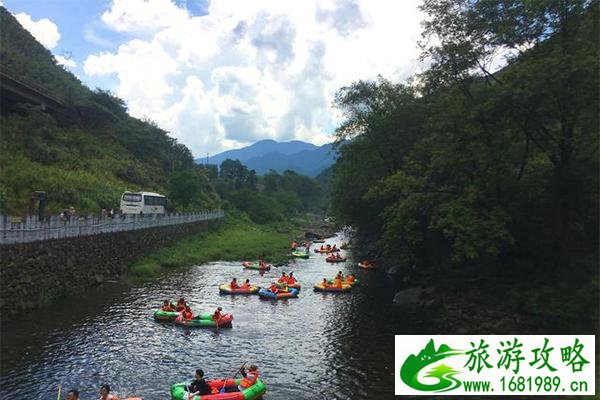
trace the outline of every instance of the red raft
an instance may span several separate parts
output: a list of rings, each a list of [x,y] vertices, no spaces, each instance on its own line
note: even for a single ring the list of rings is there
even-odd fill
[[[218,393],[223,386],[230,387],[236,387],[241,384],[241,379],[216,380],[207,380],[207,384],[217,393],[205,395],[201,395],[189,396],[188,392],[185,391],[186,383],[177,383],[171,386],[171,398],[175,400],[256,400],[262,397],[266,391],[264,384],[259,377],[254,384],[240,392],[232,392]]]
[[[338,258],[334,256],[329,256],[326,258],[326,262],[335,263],[343,262],[346,261],[346,257]]]

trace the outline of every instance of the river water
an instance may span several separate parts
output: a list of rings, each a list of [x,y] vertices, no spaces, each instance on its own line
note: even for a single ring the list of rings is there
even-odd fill
[[[333,265],[325,262],[325,255],[311,253],[311,259],[296,261],[288,267],[275,268],[261,276],[258,271],[243,270],[239,262],[216,262],[178,270],[138,287],[124,287],[118,284],[107,284],[101,289],[87,291],[45,310],[32,313],[2,324],[0,375],[0,399],[56,399],[58,383],[65,388],[79,388],[83,400],[96,398],[100,384],[108,383],[119,396],[140,396],[147,400],[169,399],[169,386],[177,381],[192,380],[195,368],[203,368],[207,378],[222,378],[232,375],[243,362],[256,363],[267,388],[265,399],[392,399],[394,389],[394,335],[422,330],[416,323],[401,315],[391,305],[396,285],[392,278],[381,272],[362,270],[350,261]],[[151,314],[162,299],[185,296],[194,312],[212,312],[218,305],[234,316],[232,329],[185,329],[179,326],[154,321]],[[231,296],[218,294],[218,285],[236,277],[241,281],[249,278],[254,285],[266,286],[283,272],[293,272],[303,286],[299,298],[274,302],[262,300],[257,296]],[[312,290],[312,285],[324,277],[333,277],[338,270],[356,274],[361,283],[348,294],[319,293]],[[343,238],[335,237],[330,242],[340,244]]]

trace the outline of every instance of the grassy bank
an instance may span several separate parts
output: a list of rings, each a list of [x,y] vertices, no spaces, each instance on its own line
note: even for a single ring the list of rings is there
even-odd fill
[[[132,279],[148,278],[156,276],[167,268],[182,267],[220,260],[226,261],[255,260],[262,255],[269,263],[277,263],[286,260],[290,239],[300,234],[300,221],[291,222],[285,225],[262,225],[256,224],[240,215],[227,217],[224,223],[217,229],[197,235],[188,237],[145,257],[132,265],[127,278]]]

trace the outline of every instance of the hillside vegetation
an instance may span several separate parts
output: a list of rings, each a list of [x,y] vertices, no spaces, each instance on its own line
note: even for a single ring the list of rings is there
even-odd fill
[[[98,89],[93,91],[84,86],[71,74],[58,65],[50,53],[27,32],[6,9],[0,7],[0,66],[2,71],[18,79],[35,85],[64,102],[66,106],[63,111],[48,113],[31,104],[3,104],[0,124],[2,131],[0,138],[0,191],[2,212],[20,215],[27,213],[29,194],[36,189],[46,191],[49,211],[55,212],[68,205],[76,206],[79,212],[97,212],[102,207],[117,207],[120,194],[125,190],[150,190],[168,194],[174,176],[183,171],[192,171],[202,183],[201,171],[196,171],[190,151],[150,121],[142,121],[129,116],[124,102],[108,92]],[[207,184],[203,197],[195,203],[198,208],[209,208],[217,205],[216,197]]]
[[[473,289],[509,303],[518,311],[544,311],[548,321],[564,327],[591,326],[598,316],[598,85],[598,1],[509,1],[425,0],[422,7],[428,16],[423,37],[423,56],[431,61],[430,68],[407,85],[383,80],[358,82],[339,91],[335,102],[346,118],[337,131],[338,140],[349,140],[339,148],[341,156],[334,168],[333,208],[339,222],[358,227],[359,238],[372,254],[388,264],[400,267],[404,274],[461,290]],[[490,72],[490,60],[501,51],[513,54],[507,66],[497,73]]]

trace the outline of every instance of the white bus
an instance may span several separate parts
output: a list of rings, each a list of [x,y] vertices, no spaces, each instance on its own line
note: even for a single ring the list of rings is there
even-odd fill
[[[137,214],[141,215],[148,214],[164,214],[167,203],[167,197],[156,193],[148,192],[133,192],[127,191],[122,194],[120,206],[122,214]]]

